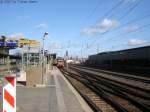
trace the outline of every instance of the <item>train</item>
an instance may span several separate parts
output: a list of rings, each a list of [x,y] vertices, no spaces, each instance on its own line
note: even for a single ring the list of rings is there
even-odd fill
[[[145,46],[141,47],[128,49],[117,51],[104,52],[97,54],[89,56],[87,60],[85,61],[84,65],[87,66],[98,68],[108,69],[112,70],[129,71],[127,72],[142,73],[146,74],[150,73],[150,46]]]
[[[63,58],[59,57],[58,57],[56,62],[56,66],[61,69],[64,68],[65,64],[65,62]]]

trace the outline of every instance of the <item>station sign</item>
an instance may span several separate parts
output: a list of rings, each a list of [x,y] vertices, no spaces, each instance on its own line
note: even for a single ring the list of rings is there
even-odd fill
[[[4,47],[5,45],[5,41],[1,36],[0,41],[0,47]]]
[[[5,40],[1,38],[0,39],[0,47],[13,48],[18,47],[18,40],[15,40],[10,38],[6,38]]]
[[[19,43],[19,47],[22,47],[26,45],[29,45],[29,39],[22,38],[18,40],[20,41],[17,43]]]
[[[35,40],[31,40],[23,38],[19,40],[19,47],[22,47],[26,45],[32,47],[40,46],[40,42],[39,42]]]
[[[4,45],[4,41],[0,40],[0,47],[4,47],[5,43]]]
[[[29,44],[31,47],[34,46],[32,47],[36,46],[40,46],[40,42],[39,42],[35,40],[31,40],[30,39]]]
[[[44,50],[44,56],[47,56],[48,54],[48,50]],[[43,54],[43,50],[42,49],[40,53]]]
[[[21,47],[26,46],[35,47],[39,47],[40,46],[40,42],[36,41],[37,40],[33,40],[22,38],[18,39],[14,38],[0,37],[0,47],[11,48]]]
[[[18,47],[18,40],[15,40],[7,39],[5,42],[6,47]]]

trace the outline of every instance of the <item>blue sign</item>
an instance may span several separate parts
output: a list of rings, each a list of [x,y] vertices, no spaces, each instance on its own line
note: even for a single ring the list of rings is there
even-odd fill
[[[4,43],[1,39],[0,42],[0,47],[4,47]]]
[[[46,56],[48,54],[48,50],[44,50],[44,55]],[[43,54],[43,50],[41,50],[42,55]]]
[[[17,47],[18,45],[18,44],[17,40],[7,40],[6,43],[6,47]]]
[[[4,37],[0,37],[0,47],[2,47],[13,48],[18,47],[18,40],[16,40],[9,38]]]

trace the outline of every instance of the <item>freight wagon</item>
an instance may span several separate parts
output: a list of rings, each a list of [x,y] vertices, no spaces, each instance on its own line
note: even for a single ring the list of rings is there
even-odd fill
[[[98,67],[103,68],[117,70],[132,71],[146,73],[150,73],[150,46],[144,46],[146,47],[142,47],[136,48],[123,50],[117,51],[105,52],[94,55],[89,56],[88,60],[85,63],[86,66]]]

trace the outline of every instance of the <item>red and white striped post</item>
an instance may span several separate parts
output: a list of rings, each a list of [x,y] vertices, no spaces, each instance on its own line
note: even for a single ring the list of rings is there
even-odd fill
[[[4,77],[3,92],[3,112],[16,112],[16,77],[12,76],[6,76]]]

